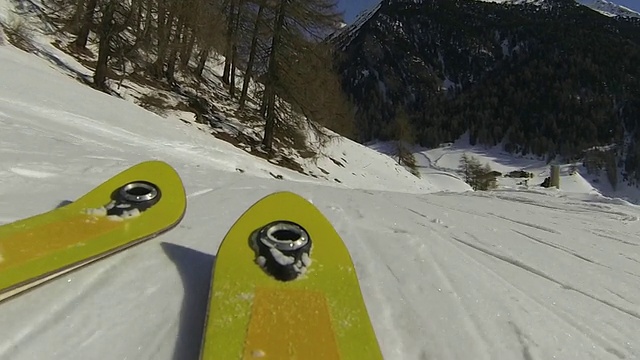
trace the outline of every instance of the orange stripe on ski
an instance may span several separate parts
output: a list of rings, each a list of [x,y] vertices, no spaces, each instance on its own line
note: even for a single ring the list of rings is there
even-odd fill
[[[325,297],[321,292],[295,289],[257,288],[254,296],[249,325],[244,350],[244,359],[320,359],[327,360],[340,358],[338,347],[332,327],[329,309]]]
[[[123,222],[111,220],[106,217],[81,214],[62,221],[44,224],[27,232],[20,232],[2,239],[0,246],[0,271],[11,268],[13,266],[23,264],[28,261],[51,255],[57,251],[66,249],[70,247],[83,246],[82,242],[78,243],[78,239],[89,239],[97,237],[123,226]]]

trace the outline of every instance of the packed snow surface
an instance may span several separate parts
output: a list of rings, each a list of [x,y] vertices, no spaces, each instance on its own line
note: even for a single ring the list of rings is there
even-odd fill
[[[295,191],[314,203],[334,225],[351,253],[369,313],[385,359],[632,359],[640,357],[640,209],[625,200],[604,196],[578,173],[563,173],[560,189],[544,189],[534,185],[548,175],[546,164],[462,146],[465,141],[433,150],[416,150],[422,178],[413,177],[380,149],[367,148],[346,140],[332,143],[327,151],[342,158],[340,166],[323,165],[331,176],[316,179],[278,167],[175,119],[159,117],[123,100],[100,93],[68,77],[50,62],[8,46],[0,47],[0,225],[49,210],[74,200],[123,169],[145,160],[160,159],[174,166],[183,179],[189,201],[186,215],[178,227],[153,239],[61,277],[0,304],[0,358],[15,360],[67,359],[198,359],[212,268],[221,239],[240,215],[260,198],[279,190]],[[535,170],[535,177],[528,185],[504,182],[497,191],[473,193],[454,170],[463,152],[470,152],[502,171],[522,169]],[[275,179],[270,173],[282,175],[282,180]]]

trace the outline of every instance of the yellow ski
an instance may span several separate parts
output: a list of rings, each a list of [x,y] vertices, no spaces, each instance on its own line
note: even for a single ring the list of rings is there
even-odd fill
[[[230,229],[218,250],[211,286],[208,312],[201,352],[201,360],[262,359],[323,359],[365,359],[370,360],[383,359],[367,312],[351,257],[345,245],[330,223],[316,207],[298,195],[288,192],[278,192],[263,198],[244,213]]]
[[[162,161],[147,161],[134,166],[118,174],[74,202],[54,210],[12,223],[0,226],[0,301],[4,300],[71,270],[153,237],[176,226],[183,217],[186,207],[186,197],[181,179],[172,167]]]

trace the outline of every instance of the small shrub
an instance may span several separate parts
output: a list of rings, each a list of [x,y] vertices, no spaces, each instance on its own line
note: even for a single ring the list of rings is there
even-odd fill
[[[417,167],[416,160],[413,153],[406,147],[402,141],[397,141],[397,149],[398,163],[408,168],[409,172],[413,175],[419,178],[420,174]]]
[[[501,173],[494,171],[490,168],[489,164],[481,165],[478,159],[465,153],[462,157],[460,163],[460,170],[463,174],[465,182],[469,184],[474,190],[489,190],[497,188],[497,177],[501,175]]]

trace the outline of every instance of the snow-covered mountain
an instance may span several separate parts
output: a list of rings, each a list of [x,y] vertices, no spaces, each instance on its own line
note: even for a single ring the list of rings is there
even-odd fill
[[[502,4],[521,5],[525,4],[538,5],[543,5],[547,3],[547,0],[477,0],[475,1],[480,1],[498,3]]]
[[[630,9],[624,6],[619,5],[609,1],[603,0],[576,0],[577,2],[601,13],[608,16],[612,16],[629,17],[640,18],[640,12]]]
[[[386,0],[380,0],[373,6],[361,12],[351,24],[344,24],[340,29],[330,36],[330,40],[338,37],[343,38],[341,42],[345,47],[365,23],[371,19],[380,8]],[[605,0],[574,0],[579,4],[586,6],[607,16],[633,17],[640,18],[640,12],[635,11],[624,6]],[[528,4],[544,6],[548,0],[475,0],[480,1],[507,4],[519,5]]]
[[[640,17],[640,13],[621,5],[616,4],[612,2],[604,0],[574,0],[579,4],[586,6],[607,16],[634,17]],[[525,4],[543,5],[549,0],[478,0],[481,1],[508,4],[520,5]]]
[[[610,1],[604,0],[574,0],[579,4],[586,6],[603,14],[609,16],[634,17],[640,17],[640,12],[633,10],[621,5],[616,4]],[[522,5],[523,4],[544,5],[548,0],[476,0],[479,1],[492,2],[496,3]],[[380,7],[380,2],[370,9],[365,10],[359,15],[351,26],[356,29],[364,23]]]

